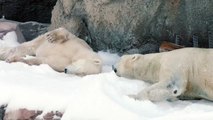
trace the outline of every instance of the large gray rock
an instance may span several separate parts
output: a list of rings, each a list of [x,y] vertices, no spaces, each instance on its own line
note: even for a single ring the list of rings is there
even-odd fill
[[[27,22],[19,23],[18,26],[23,35],[27,42],[28,41],[29,41],[33,39],[42,34],[46,33],[48,30],[49,24],[40,23],[32,21]]]
[[[213,0],[58,0],[52,12],[52,17],[51,21],[52,23],[50,30],[58,27],[63,26],[78,36],[82,38],[86,41],[96,50],[110,50],[115,52],[124,53],[126,52],[131,53],[139,52],[140,53],[147,53],[154,52],[158,51],[158,47],[162,40],[165,40],[174,42],[175,35],[180,35],[181,44],[187,46],[192,46],[192,35],[195,34],[198,36],[200,47],[205,46],[208,42],[208,32],[213,30]]]
[[[0,19],[0,22],[2,22],[2,24],[11,24],[13,25],[15,30],[17,34],[19,39],[18,40],[19,43],[21,43],[32,40],[33,39],[42,34],[46,33],[48,30],[48,28],[50,24],[43,23],[39,23],[34,21],[23,22],[11,21],[13,20]]]

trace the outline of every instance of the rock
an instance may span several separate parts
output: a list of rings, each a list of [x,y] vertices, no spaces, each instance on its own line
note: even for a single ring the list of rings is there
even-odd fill
[[[47,113],[43,116],[43,119],[46,120],[61,120],[61,119],[63,115],[64,114],[58,111],[54,112],[52,111]]]
[[[1,106],[0,107],[0,120],[3,120],[5,113],[5,107],[7,106],[3,105]]]
[[[27,41],[29,41],[44,33],[46,33],[48,30],[49,24],[45,24],[36,22],[26,22],[22,23],[19,23],[18,26],[20,29],[22,33],[26,40]]]
[[[4,120],[33,120],[39,115],[43,112],[39,111],[25,109],[19,109],[17,110],[10,111],[6,113],[5,112]]]
[[[182,46],[169,42],[163,41],[161,45],[160,44],[159,52],[163,52],[172,51],[172,50],[184,48],[184,46]]]
[[[15,30],[18,35],[18,38],[20,38],[19,43],[21,43],[32,40],[33,39],[42,34],[46,33],[48,30],[49,24],[41,23],[32,21],[26,22],[20,22],[9,20],[4,19],[0,19],[0,22],[2,22],[14,24],[16,30]]]
[[[45,23],[50,23],[51,13],[52,10],[57,0],[0,0],[0,19],[2,15],[5,15],[5,18],[8,19],[22,22],[31,21],[35,21]]]
[[[1,31],[5,32],[2,36],[0,35],[0,38],[2,38],[7,32],[14,31],[16,32],[18,42],[21,43],[26,42],[26,41],[19,27],[18,26],[19,22],[8,20],[4,19],[0,19],[0,34],[1,32]]]
[[[158,51],[161,42],[166,40],[174,43],[176,35],[180,35],[180,44],[186,46],[192,46],[192,35],[196,34],[199,39],[199,47],[205,47],[208,43],[208,32],[213,30],[213,0],[141,0],[58,0],[52,12],[52,16],[50,30],[62,26],[66,27],[70,31],[83,39],[97,51],[100,50],[109,50],[113,52],[125,53],[129,51],[137,51],[140,53],[149,53]]]
[[[63,115],[63,113],[58,111],[52,111],[47,113],[43,113],[43,111],[37,110],[30,110],[25,108],[21,108],[17,110],[12,110],[10,111],[5,113],[4,120],[61,120],[61,119]]]

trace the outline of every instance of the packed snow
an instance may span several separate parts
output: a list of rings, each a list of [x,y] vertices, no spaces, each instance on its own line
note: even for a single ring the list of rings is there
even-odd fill
[[[39,66],[32,66],[22,63],[7,63],[3,61],[0,61],[0,105],[8,104],[7,111],[8,111],[20,108],[25,108],[35,110],[42,110],[47,112],[54,110],[60,111],[64,113],[62,120],[202,120],[213,120],[213,106],[212,102],[202,100],[180,101],[170,102],[166,101],[162,102],[154,103],[150,101],[138,101],[128,97],[129,94],[135,94],[150,85],[140,80],[132,80],[116,76],[114,72],[111,69],[111,65],[115,63],[119,58],[119,56],[115,54],[111,54],[107,52],[99,52],[98,54],[104,59],[103,73],[95,75],[89,75],[84,77],[80,77],[73,75],[68,75],[63,73],[59,73],[55,71],[47,65],[44,64]],[[1,40],[0,44],[5,46],[8,45],[17,45],[15,34],[7,34],[3,41]]]

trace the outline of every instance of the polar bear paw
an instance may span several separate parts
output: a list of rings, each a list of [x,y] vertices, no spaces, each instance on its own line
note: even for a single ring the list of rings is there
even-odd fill
[[[127,96],[136,100],[148,100],[149,99],[148,96],[148,92],[146,91],[142,91],[137,94],[135,95],[129,95]]]
[[[16,62],[18,62],[21,58],[21,57],[14,55],[10,56],[5,60],[5,61],[9,63]]]
[[[45,37],[46,37],[46,40],[50,43],[55,43],[57,41],[56,36],[56,35],[52,33],[48,33]]]

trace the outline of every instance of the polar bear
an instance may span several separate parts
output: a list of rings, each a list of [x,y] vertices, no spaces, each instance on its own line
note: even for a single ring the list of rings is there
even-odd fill
[[[144,89],[136,95],[129,95],[139,100],[143,100],[148,99],[155,102],[165,100],[170,100],[172,101],[178,99],[176,98],[183,99],[199,99],[203,98],[212,101],[213,99],[213,49],[189,48],[184,48],[168,52],[147,54],[145,55],[138,54],[130,55],[126,55],[122,56],[119,62],[114,66],[114,70],[118,76],[130,78],[139,79],[152,84],[150,87]]]
[[[47,64],[55,70],[60,72],[64,72],[70,74],[74,74],[82,76],[84,75],[100,73],[102,68],[102,61],[98,54],[94,52],[91,48],[86,42],[79,38],[74,35],[64,28],[59,28],[52,31],[46,33],[40,36],[29,42],[26,42],[16,47],[5,50],[3,51],[5,52],[0,52],[1,53],[0,57],[2,60],[6,60],[8,62],[22,62],[26,63],[30,65],[34,65]],[[35,58],[27,59],[22,58],[25,56],[28,55],[35,56]]]

